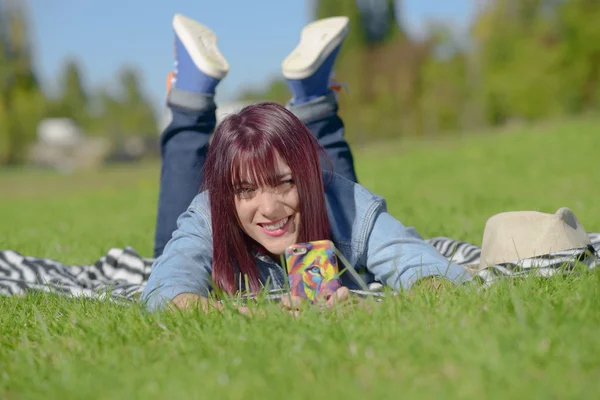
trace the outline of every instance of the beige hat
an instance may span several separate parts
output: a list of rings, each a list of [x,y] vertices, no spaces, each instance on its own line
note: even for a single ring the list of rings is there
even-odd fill
[[[479,268],[480,270],[493,265],[508,262],[515,263],[523,259],[586,246],[591,243],[588,235],[570,208],[562,207],[554,214],[549,214],[532,211],[524,211],[506,212],[495,215],[488,219],[484,230]]]

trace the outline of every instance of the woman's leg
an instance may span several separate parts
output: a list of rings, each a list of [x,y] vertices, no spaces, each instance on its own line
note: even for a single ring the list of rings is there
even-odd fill
[[[177,218],[185,211],[194,197],[198,194],[202,179],[202,174],[210,137],[216,123],[214,96],[216,87],[228,70],[228,65],[216,47],[216,38],[213,32],[194,21],[177,14],[172,22],[175,32],[175,70],[169,85],[167,103],[171,118],[170,122],[161,135],[160,141],[162,165],[161,172],[154,249],[154,256],[158,257],[176,229]]]
[[[288,108],[299,118],[303,121],[327,152],[328,159],[322,161],[323,168],[329,170],[333,169],[334,172],[354,182],[358,182],[355,170],[352,152],[344,136],[344,126],[343,122],[337,113],[338,108],[336,96],[332,93],[299,105],[288,105]]]
[[[330,79],[335,61],[348,31],[349,21],[347,17],[335,17],[317,21],[308,25],[303,29],[299,44],[282,63],[282,72],[292,93],[292,98],[287,107],[304,122],[325,149],[330,160],[323,160],[323,167],[328,170],[330,165],[336,173],[350,180],[357,182],[352,153],[344,135],[344,125],[337,112],[338,108],[336,96],[330,88]]]

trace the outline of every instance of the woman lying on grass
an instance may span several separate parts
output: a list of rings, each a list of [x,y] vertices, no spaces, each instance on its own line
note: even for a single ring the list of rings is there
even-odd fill
[[[204,309],[212,301],[207,299],[214,288],[233,296],[242,287],[256,293],[268,283],[270,288],[286,288],[287,274],[278,261],[286,248],[295,243],[329,239],[355,268],[364,270],[366,283],[378,282],[395,290],[405,289],[426,278],[443,279],[459,284],[467,277],[463,267],[450,263],[411,228],[406,227],[387,212],[385,201],[357,183],[351,153],[343,135],[343,125],[337,113],[337,100],[328,85],[332,67],[347,31],[348,18],[333,18],[313,23],[304,29],[300,43],[281,65],[293,96],[288,109],[273,103],[251,105],[228,117],[216,128],[203,165],[201,154],[208,146],[208,138],[215,124],[215,106],[213,100],[215,88],[228,69],[227,63],[217,49],[214,34],[205,27],[181,15],[174,18],[178,69],[175,81],[169,92],[169,104],[173,119],[162,138],[163,167],[156,239],[157,258],[142,297],[152,311],[171,303],[181,308],[201,305]],[[201,193],[186,201],[187,210],[177,210],[183,190],[198,173],[198,163],[203,175]],[[349,297],[349,289],[359,288],[358,283],[345,272],[341,277],[342,286],[328,298],[327,304]],[[330,160],[335,173],[321,169],[321,160]],[[178,227],[169,228],[176,218]],[[172,237],[162,249],[166,237]]]

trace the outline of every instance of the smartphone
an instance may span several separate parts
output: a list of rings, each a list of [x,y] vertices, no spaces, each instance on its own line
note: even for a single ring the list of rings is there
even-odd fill
[[[289,246],[285,252],[285,259],[289,282],[291,295],[305,298],[314,303],[323,299],[329,294],[333,294],[341,285],[339,277],[339,269],[334,244],[328,240],[321,240],[304,243],[299,243]]]

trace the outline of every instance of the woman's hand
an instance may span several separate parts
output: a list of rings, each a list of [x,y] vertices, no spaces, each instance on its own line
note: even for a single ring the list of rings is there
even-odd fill
[[[192,293],[183,293],[178,295],[173,299],[171,301],[171,305],[180,310],[184,310],[188,309],[197,308],[201,309],[205,313],[209,312],[212,308],[222,312],[223,306],[221,303],[209,299]]]
[[[296,317],[299,315],[299,311],[303,303],[304,303],[308,300],[298,296],[293,296],[290,294],[285,294],[281,299],[279,303],[280,308],[285,311]]]
[[[348,288],[343,286],[338,288],[335,292],[327,296],[324,302],[320,302],[315,305],[320,306],[321,309],[326,308],[330,309],[340,304],[351,303],[352,297]],[[280,306],[285,310],[296,316],[298,315],[301,308],[308,300],[302,297],[289,295],[285,295],[280,302]]]
[[[341,286],[332,294],[327,299],[325,303],[326,307],[331,308],[335,307],[337,305],[342,303],[346,303],[352,300],[349,289],[345,286]]]
[[[189,293],[182,293],[174,298],[171,302],[172,306],[176,307],[176,309],[183,310],[195,308],[198,308],[207,314],[211,310],[223,311],[225,308],[223,303],[197,295]],[[235,308],[240,314],[250,316],[255,313],[250,310],[250,308],[243,306],[236,306]],[[262,313],[263,311],[259,309],[258,313]]]
[[[197,308],[206,313],[212,310],[223,311],[225,307],[223,303],[194,294],[190,293],[184,293],[175,297],[171,302],[173,308],[181,310]],[[322,309],[331,309],[340,305],[350,305],[355,304],[358,300],[352,297],[348,287],[341,286],[333,293],[326,297],[325,301],[317,304]],[[297,296],[286,295],[281,298],[279,305],[282,309],[288,312],[294,316],[298,316],[301,308],[308,300],[304,298]],[[243,315],[251,315],[257,313],[244,306],[236,306],[235,308]],[[264,312],[259,309],[258,313]]]
[[[338,307],[339,310],[345,312],[356,309],[356,307],[366,309],[370,314],[372,311],[371,304],[377,304],[364,299],[357,296],[353,296],[350,291],[347,287],[340,287],[325,303],[326,307],[331,308]]]
[[[443,292],[447,287],[452,286],[452,283],[445,279],[441,279],[436,277],[428,277],[421,280],[415,284],[414,289],[421,291],[422,290],[436,293]]]

